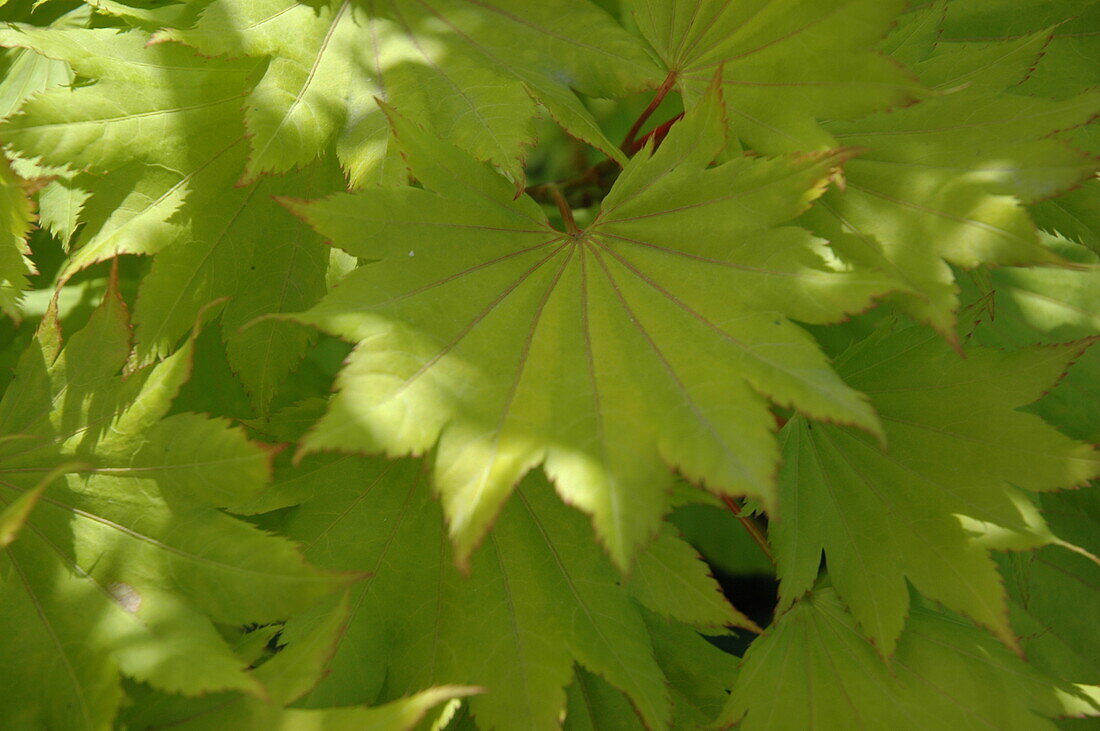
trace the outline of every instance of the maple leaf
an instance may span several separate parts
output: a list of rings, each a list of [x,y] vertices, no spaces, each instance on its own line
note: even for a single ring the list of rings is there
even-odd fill
[[[953,340],[958,297],[951,265],[966,269],[1002,265],[1059,264],[1062,260],[1042,245],[1024,204],[1050,197],[1083,181],[1096,170],[1096,160],[1052,136],[1054,132],[1086,123],[1100,111],[1100,94],[1090,91],[1061,101],[1006,93],[1005,89],[1024,78],[1050,39],[1047,31],[1002,43],[955,47],[947,43],[912,68],[938,94],[910,107],[847,122],[831,122],[826,127],[841,143],[862,149],[845,167],[845,192],[829,192],[805,219],[806,225],[828,238],[841,255],[896,275],[904,290],[895,297],[904,311]],[[925,25],[920,31],[931,36],[938,28]],[[937,7],[918,11],[936,15]]]
[[[54,29],[15,24],[0,31],[0,44],[29,48],[47,57],[66,61],[77,75],[98,80],[93,85],[74,88],[53,87],[27,101],[17,114],[0,125],[0,136],[23,156],[36,158],[45,164],[106,173],[133,162],[149,162],[177,171],[191,169],[194,159],[220,138],[218,130],[235,122],[254,61],[216,61],[199,57],[189,49],[171,43],[147,47],[149,35],[135,31],[121,32],[115,29]]]
[[[786,510],[769,529],[779,563],[781,606],[788,606],[814,583],[824,548],[832,581],[862,628],[886,656],[892,653],[909,605],[906,578],[925,595],[988,626],[1010,647],[1017,643],[1007,620],[1004,592],[988,548],[1026,549],[1054,540],[1032,503],[1020,492],[1074,487],[1100,474],[1100,460],[1092,448],[1067,438],[1034,416],[1013,410],[1040,397],[1081,353],[1088,342],[1004,352],[969,347],[963,360],[930,330],[911,328],[866,339],[837,363],[841,376],[870,396],[884,424],[888,450],[853,430],[795,418],[783,429],[784,465],[780,479],[780,499]]]
[[[1071,268],[1012,268],[997,270],[989,274],[988,293],[982,293],[979,302],[987,306],[987,312],[973,334],[973,341],[989,348],[1014,349],[1040,343],[1054,344],[1074,340],[1087,340],[1100,334],[1100,257],[1088,249],[1056,236],[1043,235],[1044,245],[1075,266]],[[1095,405],[1100,399],[1100,351],[1092,346],[1078,358],[1063,379],[1039,401],[1026,408],[1074,438],[1093,443],[1100,443],[1100,427],[1095,414]],[[977,298],[973,287],[964,288],[964,294]]]
[[[336,165],[320,163],[282,177],[268,177],[244,188],[233,188],[232,181],[243,163],[244,146],[238,146],[227,165],[220,168],[221,178],[204,177],[186,202],[186,218],[175,216],[188,227],[181,240],[160,251],[140,283],[135,317],[137,345],[135,355],[138,362],[146,362],[170,353],[204,306],[218,298],[229,297],[220,315],[228,360],[261,411],[265,410],[285,377],[298,365],[310,340],[310,333],[286,323],[271,319],[253,323],[256,318],[270,313],[293,312],[317,303],[325,291],[331,251],[310,229],[299,225],[272,198],[277,195],[308,195],[343,188]]]
[[[19,303],[23,292],[29,285],[27,277],[36,272],[29,258],[30,251],[26,242],[33,220],[33,205],[21,180],[13,172],[7,159],[0,156],[0,312],[14,318],[19,316]]]
[[[1100,491],[1095,483],[1073,492],[1039,494],[1036,499],[1059,544],[1029,552],[1000,554],[997,558],[1006,585],[1010,624],[1020,636],[1020,645],[1031,663],[1060,677],[1095,682],[1100,681],[1095,627],[1100,583],[1100,565],[1094,557],[1100,550],[1096,538],[1100,533]],[[1067,260],[1077,263],[1077,268],[1006,269],[992,272],[987,283],[988,292],[966,288],[963,295],[976,298],[985,306],[983,321],[974,329],[973,340],[989,347],[1009,348],[1093,337],[1100,332],[1100,267],[1094,252],[1061,238],[1044,235],[1044,244]],[[1078,359],[1063,380],[1028,410],[1055,424],[1072,437],[1096,443],[1100,438],[1094,407],[1100,397],[1100,352],[1092,347]]]
[[[658,526],[674,468],[720,492],[755,494],[774,507],[772,485],[776,459],[768,399],[818,416],[877,430],[877,421],[863,398],[838,380],[810,337],[787,319],[821,323],[839,320],[891,286],[888,280],[863,271],[832,271],[821,257],[820,243],[802,229],[781,225],[806,208],[846,156],[839,152],[765,160],[740,158],[710,170],[706,166],[723,149],[725,122],[717,89],[670,133],[657,153],[639,155],[626,167],[587,229],[556,230],[532,198],[515,198],[508,181],[396,114],[392,120],[412,170],[425,187],[376,188],[311,203],[287,202],[309,224],[354,255],[374,262],[350,274],[320,305],[296,318],[359,344],[341,373],[330,410],[303,442],[305,451],[328,449],[419,454],[439,442],[434,473],[461,561],[471,552],[519,477],[542,462],[564,499],[588,511],[614,560],[622,567]]]
[[[442,702],[481,692],[479,688],[464,686],[438,686],[376,707],[356,706],[316,709],[303,709],[289,707],[324,678],[327,664],[345,628],[349,610],[346,593],[329,612],[313,612],[301,636],[269,658],[257,658],[251,643],[257,639],[269,642],[274,634],[260,630],[247,633],[235,649],[242,660],[258,666],[251,673],[266,689],[266,698],[262,699],[239,693],[221,693],[198,698],[173,697],[138,686],[130,690],[141,702],[124,712],[123,721],[131,728],[225,729],[230,728],[281,728],[370,729],[374,731],[404,731],[415,727],[430,709]]]
[[[1020,92],[1058,98],[1071,96],[1100,84],[1100,46],[1095,31],[1100,18],[1100,6],[1090,0],[1052,0],[1040,3],[1020,3],[1009,0],[953,0],[948,4],[940,42],[988,43],[1007,40],[1028,34],[1039,28],[1053,28],[1049,43],[1044,47],[1042,59],[1020,85]]]
[[[137,145],[122,158],[106,158],[91,149],[72,161],[96,169],[112,170],[110,177],[79,175],[72,182],[86,191],[73,198],[72,186],[58,187],[44,204],[63,231],[75,229],[77,208],[85,224],[62,279],[100,260],[123,253],[159,254],[139,287],[135,359],[139,365],[167,356],[192,326],[199,312],[213,300],[230,297],[221,314],[229,360],[261,411],[267,408],[280,382],[302,359],[310,336],[300,329],[271,319],[242,330],[259,315],[303,309],[315,303],[324,292],[330,250],[305,227],[294,227],[293,220],[271,200],[274,195],[319,195],[345,187],[335,164],[320,163],[286,176],[270,177],[245,187],[233,187],[248,156],[244,129],[238,108],[246,65],[198,58],[190,50],[169,43],[147,47],[148,34],[99,30],[47,31],[26,27],[0,36],[2,42],[23,44],[49,56],[67,59],[80,74],[100,79],[90,88],[52,90],[32,101],[17,118],[9,121],[8,137],[26,154],[54,151],[44,143],[60,130],[81,140],[94,132],[86,109],[97,109],[104,92],[139,100],[141,109],[97,121],[108,141],[131,130],[109,131],[129,120],[164,117],[172,147],[143,147],[140,126]],[[202,102],[221,87],[237,90],[229,104]],[[56,163],[63,158],[44,156],[46,162]]]
[[[943,728],[1052,729],[1058,728],[1044,717],[1100,715],[1100,688],[1069,684],[1035,670],[972,627],[952,617],[921,607],[915,608],[889,667],[884,664],[873,646],[858,631],[834,590],[818,589],[796,604],[748,650],[721,720],[747,730],[766,728],[876,728],[909,729]],[[776,700],[775,689],[783,689],[782,703]]]
[[[67,276],[120,253],[151,254],[180,239],[180,230],[173,218],[193,188],[206,182],[202,173],[217,173],[218,164],[244,140],[239,108],[251,65],[239,62],[218,62],[197,57],[191,50],[171,44],[148,46],[149,34],[108,29],[45,29],[15,24],[0,31],[0,44],[31,49],[45,57],[65,61],[79,76],[96,80],[94,84],[51,88],[29,100],[16,115],[0,124],[0,138],[23,156],[45,164],[110,176],[80,176],[86,190],[94,193],[82,214],[88,224],[76,243],[78,251],[66,264]]]
[[[58,324],[48,313],[32,346],[25,351],[0,404],[0,501],[8,544],[0,554],[0,623],[20,629],[7,637],[10,652],[21,662],[3,664],[0,682],[23,691],[0,696],[0,713],[14,725],[99,729],[109,727],[120,699],[118,670],[171,692],[194,694],[223,689],[264,692],[216,632],[213,622],[275,621],[310,606],[343,580],[308,568],[289,541],[266,534],[215,509],[256,495],[267,483],[269,455],[226,422],[189,413],[166,416],[172,399],[189,372],[190,346],[155,367],[138,371],[125,380],[118,375],[129,351],[129,333],[125,308],[113,286],[88,324],[61,347]]]
[[[370,572],[370,576],[351,590],[352,615],[328,669],[331,674],[304,700],[304,706],[319,708],[390,699],[430,685],[457,683],[485,686],[486,694],[470,700],[471,709],[481,725],[501,727],[519,717],[538,727],[555,728],[577,662],[624,692],[650,728],[667,726],[671,703],[660,659],[650,638],[663,627],[699,627],[718,634],[727,625],[755,628],[751,621],[730,607],[691,550],[667,531],[639,558],[633,576],[625,581],[602,554],[581,514],[558,501],[544,479],[529,478],[515,500],[510,501],[481,548],[471,557],[468,576],[457,571],[439,510],[426,488],[424,466],[416,462],[326,454],[308,456],[296,470],[286,464],[268,500],[254,503],[251,509],[266,510],[297,502],[281,529],[305,543],[308,560],[328,568]],[[252,424],[280,441],[300,435],[324,406],[316,400]],[[291,619],[282,637],[292,645],[301,634],[300,619]],[[365,652],[379,661],[368,666],[360,662]]]
[[[850,119],[912,101],[922,89],[906,71],[872,49],[905,5],[897,0],[755,0],[751,2],[638,0],[632,4],[640,32],[652,45],[684,96],[686,106],[693,106],[703,96],[717,68],[722,67],[722,83],[727,93],[731,136],[744,140],[750,147],[770,154],[837,147],[836,141],[818,124],[820,119]]]
[[[725,702],[736,678],[738,658],[722,651],[689,628],[658,620],[648,613],[645,617],[654,647],[654,653],[668,681],[673,702],[673,717],[670,728],[704,728],[717,717]],[[574,680],[567,690],[568,698],[563,728],[574,731],[604,728],[611,718],[618,724],[615,728],[645,729],[644,725],[634,712],[627,697],[597,675],[578,666]]]
[[[1067,238],[1087,246],[1100,255],[1100,178],[1095,178],[1058,197],[1041,201],[1029,208],[1038,226],[1045,231],[1060,234]]]
[[[354,185],[377,181],[379,166],[384,170],[390,129],[375,100],[382,99],[482,159],[497,163],[523,188],[522,147],[533,144],[534,96],[569,132],[620,159],[616,146],[608,141],[570,87],[592,96],[612,96],[644,87],[657,71],[641,46],[603,11],[584,0],[533,3],[510,0],[471,3],[460,0],[350,2],[325,2],[316,7],[280,0],[217,0],[205,7],[194,29],[164,31],[157,37],[182,41],[209,55],[272,57],[263,78],[251,93],[247,114],[252,149],[244,180],[266,172],[281,172],[313,160],[335,139],[338,153]]]
[[[1100,533],[1100,491],[1094,487],[1070,493],[1044,494],[1041,498],[1043,512],[1058,535],[1086,550],[1067,551],[1063,546],[1043,547],[1034,552],[1002,554],[998,557],[1009,598],[1009,608],[1012,625],[1020,634],[1022,648],[1033,665],[1060,677],[1095,683],[1100,682],[1100,644],[1094,630],[1100,614],[1100,565],[1095,558],[1100,546],[1096,538]]]

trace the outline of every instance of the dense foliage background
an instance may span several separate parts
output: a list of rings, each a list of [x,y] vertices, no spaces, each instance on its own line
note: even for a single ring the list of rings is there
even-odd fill
[[[8,729],[197,728],[699,728],[1074,729],[1100,714],[1100,530],[1100,457],[1100,353],[1100,188],[1095,117],[1100,111],[1100,3],[1084,0],[547,0],[86,0],[0,2],[3,79],[0,83],[0,468],[0,719]]]

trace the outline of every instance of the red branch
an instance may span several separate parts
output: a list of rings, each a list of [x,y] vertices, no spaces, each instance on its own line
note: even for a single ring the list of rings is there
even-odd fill
[[[667,135],[673,125],[677,122],[685,115],[681,112],[634,142],[630,149],[623,148],[625,153],[631,156],[643,147],[649,139],[653,138],[655,147],[659,146]]]
[[[759,546],[770,561],[775,565],[775,559],[769,543],[762,529],[752,516],[744,515],[743,512],[733,499],[728,496],[722,495],[722,499],[733,515],[738,519],[754,541]]]
[[[676,77],[675,71],[670,71],[658,89],[654,98],[634,123],[628,132],[621,146],[622,151],[629,153],[631,149],[637,150],[635,138],[647,120],[660,105],[674,85]]]

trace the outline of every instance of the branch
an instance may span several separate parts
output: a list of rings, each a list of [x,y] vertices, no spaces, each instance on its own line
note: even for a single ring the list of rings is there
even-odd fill
[[[620,148],[628,154],[631,149],[637,149],[635,138],[642,127],[655,110],[659,107],[667,94],[672,88],[676,79],[676,72],[671,70],[658,89],[654,98],[634,123],[628,132]]]
[[[681,112],[672,118],[668,120],[634,142],[629,149],[624,148],[624,152],[630,156],[632,156],[645,145],[648,140],[653,139],[655,147],[659,146],[667,135],[673,125],[683,117],[685,113]]]
[[[558,186],[553,184],[549,184],[547,189],[558,208],[568,233],[573,234],[579,233],[580,230],[575,221],[572,210]]]
[[[754,541],[762,550],[772,564],[776,563],[774,555],[762,528],[752,516],[744,515],[742,509],[735,503],[731,497],[722,494],[721,498],[734,516],[738,519]]]

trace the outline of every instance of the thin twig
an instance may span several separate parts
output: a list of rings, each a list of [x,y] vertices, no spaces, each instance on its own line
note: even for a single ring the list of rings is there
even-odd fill
[[[674,124],[684,117],[684,113],[681,112],[635,141],[630,149],[624,149],[625,153],[631,156],[644,147],[648,140],[653,139],[655,147],[659,146],[671,129]]]
[[[625,152],[636,148],[635,138],[647,120],[660,105],[675,83],[676,75],[673,70],[666,77],[658,89],[654,98],[634,123],[628,132],[620,148]]]
[[[723,495],[722,499],[733,515],[738,519],[754,541],[762,550],[772,564],[776,563],[771,547],[762,529],[752,516],[744,515],[742,510],[731,497]]]
[[[571,208],[557,185],[549,184],[547,189],[558,208],[568,233],[573,234],[579,233],[580,230],[577,225]]]

